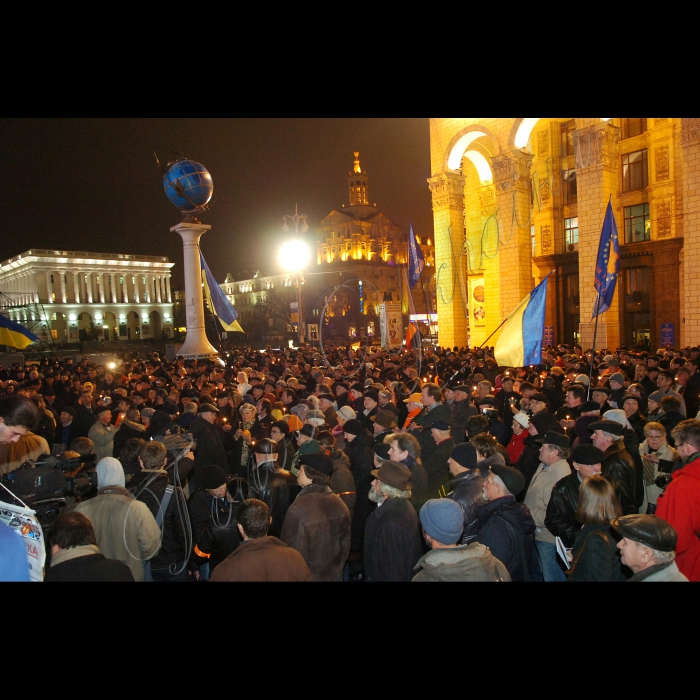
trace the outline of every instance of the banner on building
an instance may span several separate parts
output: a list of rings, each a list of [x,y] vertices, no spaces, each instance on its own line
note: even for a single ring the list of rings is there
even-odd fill
[[[380,328],[382,348],[386,349],[401,348],[403,340],[403,318],[401,310],[401,304],[398,302],[384,302],[380,304]]]
[[[470,277],[468,283],[468,295],[469,301],[468,305],[469,315],[469,323],[472,328],[484,328],[486,325],[485,318],[486,314],[485,309],[485,289],[483,277]]]

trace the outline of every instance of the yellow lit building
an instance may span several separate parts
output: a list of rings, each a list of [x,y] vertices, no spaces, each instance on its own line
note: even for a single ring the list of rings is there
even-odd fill
[[[495,344],[499,332],[489,337],[535,285],[550,273],[546,320],[555,341],[592,346],[595,268],[599,241],[607,203],[611,199],[620,241],[620,271],[612,307],[599,318],[596,346],[611,348],[637,345],[654,349],[667,340],[677,346],[700,344],[700,293],[695,255],[700,256],[700,118],[434,118],[430,120],[431,177],[436,253],[440,345]]]

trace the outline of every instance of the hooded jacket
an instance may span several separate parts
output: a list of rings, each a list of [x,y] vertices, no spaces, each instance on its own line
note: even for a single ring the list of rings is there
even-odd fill
[[[535,523],[527,507],[523,504],[517,503],[514,496],[510,495],[486,503],[477,508],[479,523],[477,541],[490,549],[493,555],[505,565],[513,581],[529,581],[529,573],[531,568],[534,546]]]

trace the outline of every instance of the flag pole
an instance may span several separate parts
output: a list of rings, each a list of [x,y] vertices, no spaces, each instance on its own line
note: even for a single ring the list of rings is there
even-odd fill
[[[482,348],[487,341],[507,322],[510,317],[510,315],[500,323],[500,324],[481,344],[471,349],[470,357],[478,350]],[[468,359],[445,383],[442,388],[443,390],[459,373],[463,371],[468,361]]]
[[[592,355],[589,370],[589,378],[587,396],[587,400],[590,400],[592,382],[593,362],[596,350],[595,346],[597,341],[597,334],[600,304],[601,302],[601,296],[600,292],[597,292],[596,310],[592,348]],[[608,206],[611,206],[612,196],[610,193]]]
[[[597,337],[597,333],[599,313],[601,295],[598,292],[597,296],[596,307],[596,314],[594,328],[594,333],[592,347],[592,355],[589,370],[589,380],[588,385],[587,400],[590,400],[592,382],[593,362],[595,355],[596,350],[595,347]]]

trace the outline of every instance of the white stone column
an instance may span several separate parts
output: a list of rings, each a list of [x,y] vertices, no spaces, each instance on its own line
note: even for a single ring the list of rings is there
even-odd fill
[[[161,275],[158,275],[156,279],[157,298],[157,302],[160,303],[162,302],[162,279],[163,279]]]
[[[116,284],[116,273],[111,273],[111,283],[112,301],[114,304],[118,303],[118,298]]]
[[[86,291],[87,299],[88,303],[93,304],[93,274],[88,272],[85,279]]]
[[[104,272],[99,272],[101,273],[97,273],[98,285],[99,285],[100,299],[101,303],[105,304],[105,289],[104,291],[105,281]]]
[[[135,295],[135,303],[140,303],[139,277],[140,276],[137,274],[132,275]],[[140,320],[140,313],[139,318]]]
[[[171,277],[169,273],[166,277],[166,279],[167,299],[168,303],[172,303],[171,284],[170,279],[171,281]]]
[[[79,304],[81,300],[80,285],[80,274],[76,272],[73,273],[74,295],[74,301]]]
[[[144,285],[145,289],[144,288],[145,296],[145,300],[147,303],[151,303],[152,281],[152,275],[147,273],[144,277],[145,281]]]
[[[52,297],[51,299],[52,291],[51,274],[48,270],[45,274],[46,278],[47,294],[47,303],[52,303]]]
[[[183,241],[183,264],[185,279],[185,300],[187,332],[185,342],[178,352],[186,359],[196,359],[217,356],[218,352],[209,342],[206,336],[202,285],[201,283],[200,256],[198,243],[202,234],[212,227],[198,223],[182,222],[169,230],[179,233]]]
[[[123,303],[129,303],[128,290],[128,284],[127,275],[124,273],[122,276],[122,289]]]
[[[59,270],[60,278],[61,300],[64,304],[67,302],[66,291],[65,270]]]

